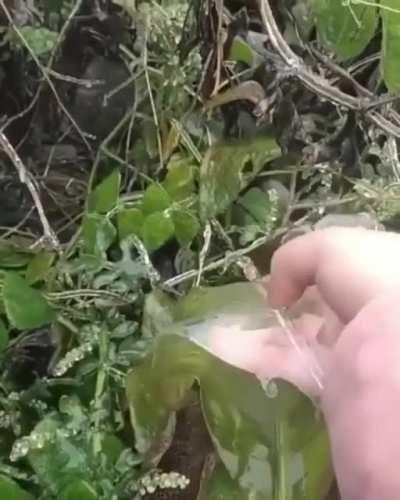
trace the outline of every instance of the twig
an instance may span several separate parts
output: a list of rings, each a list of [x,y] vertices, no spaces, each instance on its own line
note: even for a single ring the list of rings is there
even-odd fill
[[[59,80],[74,84],[79,86],[83,86],[87,88],[90,88],[96,85],[104,85],[104,80],[94,80],[78,78],[68,75],[62,74],[58,72],[53,69],[46,69],[47,73],[53,77]]]
[[[38,213],[41,224],[42,224],[44,237],[51,243],[54,248],[58,249],[60,248],[60,244],[56,235],[52,229],[45,214],[35,182],[12,145],[4,133],[0,131],[0,144],[3,148],[5,152],[12,162],[18,173],[20,182],[26,185],[31,195]]]
[[[302,59],[293,52],[283,37],[277,25],[271,8],[268,0],[259,0],[261,18],[270,41],[273,47],[283,61],[290,73],[297,78],[310,90],[328,100],[346,108],[358,111],[364,111],[367,118],[388,134],[400,138],[400,127],[390,121],[376,111],[367,111],[372,103],[370,98],[366,97],[354,97],[343,92],[339,89],[331,85],[328,80],[316,74],[306,67]]]
[[[247,247],[239,249],[233,252],[229,252],[223,257],[204,266],[202,270],[202,274],[220,269],[226,267],[227,264],[237,262],[241,257],[246,255],[269,242],[285,234],[290,227],[282,227],[275,231],[273,234],[267,235],[257,239]],[[163,282],[163,287],[167,288],[171,288],[181,283],[197,277],[199,270],[197,269],[192,269]],[[309,218],[309,214],[296,221],[292,226],[295,227],[300,226]]]
[[[207,223],[203,235],[204,239],[204,243],[201,249],[199,257],[199,267],[197,272],[197,276],[195,286],[199,287],[200,283],[202,274],[203,273],[204,265],[209,249],[212,235],[212,231],[210,223]]]

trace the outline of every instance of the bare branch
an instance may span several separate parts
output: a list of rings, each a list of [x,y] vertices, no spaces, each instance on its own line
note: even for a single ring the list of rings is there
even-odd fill
[[[261,18],[270,41],[274,49],[279,55],[291,73],[301,81],[305,87],[322,97],[338,105],[357,111],[363,111],[366,117],[388,134],[400,138],[400,126],[392,122],[376,111],[368,110],[376,105],[376,99],[368,96],[369,91],[366,88],[363,97],[354,97],[343,92],[339,89],[331,85],[329,81],[311,71],[304,63],[302,59],[293,52],[283,37],[277,25],[270,5],[269,0],[259,0]]]
[[[0,144],[5,152],[12,162],[18,173],[20,182],[26,185],[32,197],[43,228],[43,235],[54,248],[58,249],[60,246],[58,239],[51,227],[44,210],[36,184],[30,173],[26,168],[16,151],[4,133],[0,131]]]

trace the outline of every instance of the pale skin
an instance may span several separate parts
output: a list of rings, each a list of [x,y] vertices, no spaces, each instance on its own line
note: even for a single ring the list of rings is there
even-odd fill
[[[329,431],[333,461],[342,500],[398,500],[400,496],[400,262],[400,235],[361,229],[331,228],[302,236],[290,241],[280,248],[273,257],[271,274],[266,285],[272,307],[286,307],[297,317],[295,334],[312,342],[313,350],[323,370],[323,389],[318,386],[304,363],[278,328],[253,335],[251,344],[244,337],[228,338],[229,332],[214,337],[213,350],[224,359],[261,377],[280,377],[293,383],[309,396],[318,397]]]

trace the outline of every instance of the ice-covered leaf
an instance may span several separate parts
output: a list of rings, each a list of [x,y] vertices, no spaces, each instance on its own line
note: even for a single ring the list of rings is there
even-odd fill
[[[28,455],[28,459],[31,466],[35,472],[41,484],[49,488],[52,492],[56,494],[60,492],[70,484],[78,480],[86,480],[90,475],[90,460],[89,455],[83,445],[78,436],[76,438],[64,436],[58,430],[64,427],[64,423],[57,415],[45,417],[33,430],[38,434],[46,434],[53,437],[53,439],[46,441],[42,448],[30,451]]]
[[[243,140],[215,146],[209,149],[204,158],[200,172],[200,213],[203,220],[211,218],[226,210],[236,198],[242,189],[250,183],[266,163],[280,156],[280,150],[275,140],[268,137],[258,137],[250,140]]]
[[[161,309],[168,312],[163,321],[152,325],[158,332],[152,352],[127,375],[127,393],[132,423],[140,451],[149,454],[166,449],[172,436],[175,411],[183,405],[195,381],[199,385],[204,418],[216,451],[227,475],[211,480],[206,491],[214,494],[208,498],[224,498],[220,492],[236,491],[228,498],[270,500],[278,498],[302,500],[321,500],[328,489],[332,478],[327,435],[321,418],[310,401],[291,385],[282,381],[275,381],[274,392],[266,391],[257,378],[251,374],[224,362],[188,338],[186,334],[208,329],[215,316],[249,315],[249,329],[274,324],[273,314],[268,312],[264,297],[255,286],[246,282],[222,287],[193,290],[187,297],[175,304],[167,301]]]

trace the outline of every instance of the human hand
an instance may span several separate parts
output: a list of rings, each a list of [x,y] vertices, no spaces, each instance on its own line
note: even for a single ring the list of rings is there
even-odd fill
[[[317,353],[324,368],[324,389],[319,393],[330,436],[334,464],[343,500],[400,499],[400,476],[397,469],[400,457],[400,439],[398,429],[400,418],[400,316],[396,313],[400,302],[400,235],[356,229],[333,228],[303,236],[289,242],[275,253],[269,285],[271,305],[278,307],[297,307],[299,298],[310,292],[309,286],[314,285],[314,292],[325,306],[296,327],[296,334],[316,339]],[[238,343],[223,347],[220,342],[218,354],[224,356],[228,350],[234,363],[255,373],[286,378],[308,393],[315,391],[306,375],[306,369],[287,344],[276,348],[269,335],[262,338],[261,333],[253,351],[248,346],[245,358],[241,357]]]

